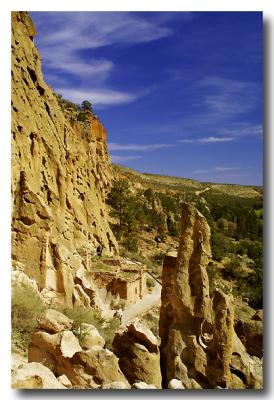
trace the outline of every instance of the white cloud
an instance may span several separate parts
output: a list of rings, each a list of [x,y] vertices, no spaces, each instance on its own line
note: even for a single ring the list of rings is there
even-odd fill
[[[259,84],[247,81],[241,81],[213,76],[202,79],[198,84],[201,89],[202,90],[206,89],[206,93],[203,94],[203,101],[204,105],[208,110],[208,112],[213,113],[217,118],[221,118],[243,114],[252,110],[259,100],[260,90]],[[208,93],[208,89],[210,89],[210,93]]]
[[[110,152],[117,151],[142,151],[140,152],[153,151],[159,149],[170,147],[171,147],[175,146],[171,144],[157,144],[159,143],[153,144],[119,144],[111,142],[109,143],[108,144],[108,149]],[[134,160],[142,158],[142,156],[138,155],[129,155],[123,156],[111,154],[111,156],[112,162],[117,163],[122,163],[127,161]]]
[[[236,138],[248,136],[252,136],[261,137],[263,136],[263,128],[261,124],[254,124],[254,125],[246,123],[234,123],[227,127],[220,130],[220,135],[230,135],[235,137]]]
[[[139,159],[142,157],[138,155],[134,156],[123,156],[111,155],[111,159],[113,163],[122,163],[126,161],[134,160]]]
[[[213,172],[227,172],[237,170],[243,169],[244,168],[237,166],[233,167],[229,167],[218,166],[207,169],[201,169],[193,171],[193,173],[198,174],[208,173]]]
[[[123,144],[111,143],[111,141],[108,145],[109,150],[112,151],[150,151],[164,148],[173,147],[175,146],[172,144],[143,144],[145,145],[139,144]]]
[[[50,12],[38,13],[32,12],[32,16],[39,26],[39,34],[36,40],[43,59],[43,63],[47,66],[47,72],[50,79],[50,83],[54,85],[54,89],[73,101],[79,102],[88,97],[92,103],[104,105],[127,103],[135,100],[138,96],[128,93],[123,93],[112,88],[107,80],[115,66],[111,60],[98,58],[93,55],[93,50],[103,46],[118,45],[129,45],[153,41],[171,35],[173,30],[163,25],[165,21],[143,18],[141,14],[125,12]],[[60,90],[60,84],[57,83],[62,73],[61,79],[66,79],[66,83]],[[71,88],[71,81],[77,81],[78,90]],[[82,97],[84,91],[91,95]],[[59,86],[57,90],[55,86]]]
[[[77,77],[78,76],[84,75],[85,77],[92,76],[92,77],[97,76],[106,77],[110,72],[113,69],[114,65],[111,61],[103,59],[94,59],[90,61],[81,61],[80,57],[78,60],[73,56],[63,51],[63,52],[59,53],[58,58],[54,59],[50,57],[47,63],[47,67],[51,67],[55,70],[64,71],[74,75],[77,73]]]
[[[210,134],[213,137],[222,137],[233,138],[237,140],[243,137],[251,137],[262,138],[262,98],[261,94],[262,88],[260,82],[243,81],[228,79],[220,77],[208,76],[189,87],[193,96],[192,107],[195,114],[195,119],[192,114],[179,118],[175,121],[177,126],[173,129],[180,130],[186,136],[188,132],[193,132],[196,138],[203,137]],[[194,143],[190,138],[183,143]]]
[[[209,137],[204,138],[188,139],[180,139],[179,142],[182,143],[197,143],[206,144],[213,143],[230,142],[236,140],[234,137],[215,137],[211,136]]]
[[[56,88],[56,92],[62,94],[63,97],[68,99],[79,104],[86,99],[92,102],[92,104],[99,105],[112,105],[124,103],[129,103],[135,100],[138,97],[130,94],[112,90],[104,89],[105,88],[99,89],[92,89],[87,90],[62,88]]]
[[[219,166],[215,167],[216,172],[217,171],[224,172],[228,171],[237,170],[241,168],[239,167],[217,167]]]
[[[79,48],[96,48],[108,45],[119,44],[129,44],[147,42],[159,39],[173,34],[170,28],[161,25],[160,21],[156,22],[155,20],[145,19],[135,13],[123,12],[61,12],[59,13],[48,13],[47,19],[50,20],[50,24],[54,26],[54,30],[50,30],[50,32],[44,39],[44,43],[51,46],[67,41],[70,47]]]

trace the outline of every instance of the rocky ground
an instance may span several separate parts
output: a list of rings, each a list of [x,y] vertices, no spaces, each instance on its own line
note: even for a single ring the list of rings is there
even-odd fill
[[[110,349],[106,347],[106,342],[94,325],[85,323],[78,324],[57,310],[49,309],[38,315],[36,328],[32,335],[28,350],[28,359],[18,352],[14,354],[12,366],[12,388],[30,388],[149,389],[165,388],[174,389],[226,389],[262,388],[262,356],[263,316],[261,311],[254,314],[251,308],[241,306],[234,316],[235,306],[232,295],[226,295],[219,289],[210,294],[208,277],[206,270],[211,251],[209,242],[210,230],[204,217],[192,206],[185,203],[182,222],[182,230],[178,252],[170,252],[164,260],[162,286],[157,281],[154,289],[138,302],[125,309],[124,315],[119,328],[115,332]]]

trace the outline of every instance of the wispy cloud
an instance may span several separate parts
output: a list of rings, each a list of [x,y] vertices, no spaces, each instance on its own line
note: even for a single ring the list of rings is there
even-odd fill
[[[111,158],[112,162],[117,163],[122,163],[128,161],[140,159],[141,157],[140,155],[124,156],[111,155]]]
[[[224,167],[218,166],[214,168],[216,169],[214,170],[218,171],[223,172],[235,170],[238,170],[242,167]]]
[[[81,103],[83,100],[88,99],[92,100],[93,104],[97,105],[112,105],[124,103],[129,103],[133,101],[137,98],[137,95],[106,89],[92,89],[87,90],[63,88],[57,88],[56,91],[61,94],[65,97],[77,103]]]
[[[192,172],[195,174],[200,174],[214,172],[227,172],[237,170],[243,169],[242,168],[238,166],[232,167],[227,167],[217,166],[207,169],[199,169]]]
[[[94,57],[91,50],[110,45],[124,46],[157,40],[172,34],[172,29],[162,24],[166,21],[159,19],[146,19],[136,13],[120,12],[49,12],[37,13],[32,13],[39,26],[40,34],[37,39],[39,48],[47,68],[47,73],[55,89],[71,100],[78,102],[88,99],[95,105],[113,105],[131,102],[138,98],[135,94],[125,93],[110,86],[109,81],[110,74],[117,67],[110,59]],[[62,87],[58,83],[61,77],[63,81]]]
[[[96,48],[104,46],[116,44],[123,45],[138,43],[147,42],[171,35],[172,31],[169,27],[161,26],[160,21],[149,19],[145,19],[135,13],[123,12],[62,12],[58,13],[47,13],[50,18],[50,24],[54,26],[54,30],[44,39],[46,44],[50,46],[67,41],[71,48]]]
[[[203,96],[204,104],[208,111],[222,118],[230,116],[234,116],[245,113],[253,109],[254,105],[259,101],[260,89],[259,85],[253,82],[243,81],[228,79],[216,76],[210,76],[203,79],[199,82],[199,87],[206,90]],[[210,90],[210,93],[207,91]]]
[[[188,84],[185,80],[180,84],[187,85],[188,89],[192,95],[191,111],[188,116],[181,118],[177,117],[177,132],[181,127],[181,131],[185,137],[188,132],[193,132],[193,137],[189,138],[182,138],[182,143],[215,143],[223,141],[226,142],[250,136],[254,137],[261,138],[263,133],[260,111],[262,107],[262,88],[261,83],[252,81],[253,82],[230,79],[218,76],[208,76],[193,84]],[[210,137],[205,137],[208,133]],[[199,141],[195,139],[203,138]]]
[[[118,155],[113,154],[113,152],[118,151],[132,151],[145,152],[154,151],[175,146],[174,144],[157,143],[151,144],[120,144],[111,142],[109,143],[108,144],[108,150],[110,151],[111,155],[112,162],[117,163],[121,163],[142,158],[142,156],[140,155],[128,155],[124,156]]]
[[[220,129],[220,135],[230,135],[236,137],[234,138],[247,137],[245,136],[262,137],[263,135],[263,126],[260,124],[254,124],[239,122],[235,122],[230,124],[225,127]]]
[[[164,148],[174,147],[176,145],[172,144],[124,144],[119,144],[110,142],[108,145],[109,150],[112,151],[151,151]]]
[[[202,138],[188,139],[181,139],[177,142],[183,143],[187,143],[202,144],[209,144],[213,143],[230,142],[235,140],[235,138],[233,137],[215,137],[211,136],[209,137]]]

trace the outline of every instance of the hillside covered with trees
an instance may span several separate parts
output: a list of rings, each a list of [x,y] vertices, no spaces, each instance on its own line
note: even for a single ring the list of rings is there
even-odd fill
[[[107,200],[110,207],[110,213],[113,218],[112,229],[125,254],[130,254],[143,261],[148,263],[152,271],[161,277],[161,265],[165,251],[177,248],[181,210],[181,205],[183,201],[194,204],[202,214],[206,217],[211,229],[212,260],[209,267],[210,284],[213,288],[221,281],[240,300],[244,299],[251,307],[258,309],[263,307],[263,199],[259,188],[240,187],[229,195],[225,191],[225,185],[220,189],[212,184],[202,186],[202,190],[196,191],[200,187],[192,182],[188,186],[186,179],[183,185],[172,185],[164,180],[158,183],[155,178],[151,181],[141,180],[139,173],[134,174],[126,169],[114,166],[120,173],[114,183]]]

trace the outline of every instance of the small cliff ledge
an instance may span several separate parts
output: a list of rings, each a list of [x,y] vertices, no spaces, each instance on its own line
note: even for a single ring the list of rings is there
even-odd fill
[[[63,110],[57,96],[44,81],[41,70],[41,59],[33,41],[36,31],[31,19],[26,12],[13,12],[12,17],[12,203],[12,258],[14,268],[22,271],[37,282],[39,290],[45,295],[52,293],[59,301],[70,305],[73,301],[74,280],[76,271],[82,266],[83,260],[94,254],[98,245],[103,246],[104,255],[117,255],[118,247],[114,236],[109,226],[105,200],[112,178],[112,168],[106,144],[106,130],[97,117],[89,113],[85,122],[79,122],[73,113]]]

